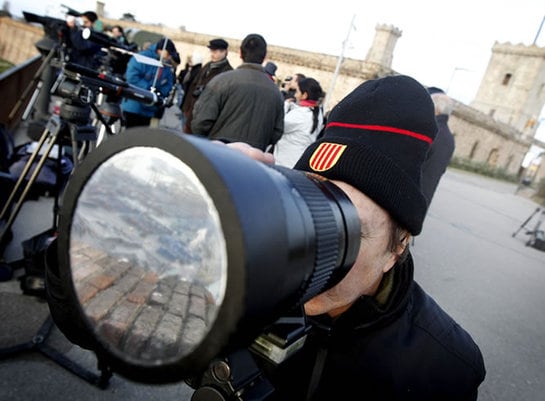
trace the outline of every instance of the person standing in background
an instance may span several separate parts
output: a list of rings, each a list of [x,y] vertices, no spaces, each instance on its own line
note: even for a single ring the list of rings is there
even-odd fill
[[[185,133],[192,133],[191,124],[193,117],[193,111],[195,103],[210,80],[216,76],[224,72],[234,70],[227,59],[228,51],[228,42],[220,38],[209,41],[208,47],[210,50],[210,61],[202,67],[197,76],[189,86],[185,96],[183,112],[185,120],[185,125],[181,127]]]
[[[203,56],[198,52],[193,52],[191,56],[187,60],[184,69],[179,72],[177,79],[180,92],[181,92],[178,105],[181,111],[181,124],[183,130],[186,123],[186,113],[189,112],[190,104],[193,104],[192,97],[189,92],[192,84],[198,76],[202,68]]]
[[[167,98],[175,82],[175,77],[171,63],[175,64],[179,57],[178,53],[174,44],[170,39],[164,38],[138,54],[161,61],[164,65],[160,67],[138,62],[134,56],[128,62],[126,73],[126,81],[130,84],[143,89],[157,91],[162,98]],[[149,105],[133,99],[124,98],[121,104],[127,128],[134,126],[149,126],[152,118],[158,116],[162,107],[157,105]]]
[[[206,86],[194,106],[191,124],[192,132],[209,138],[229,142],[244,142],[257,148],[263,150],[267,149],[278,141],[283,132],[284,120],[283,100],[279,90],[264,70],[262,64],[267,54],[267,44],[264,38],[258,34],[249,34],[243,40],[240,47],[240,53],[243,63],[234,70],[225,72],[212,79]]]
[[[284,131],[280,140],[276,143],[273,154],[275,158],[276,164],[288,167],[293,167],[306,148],[317,139],[318,133],[322,130],[324,119],[321,103],[324,97],[324,93],[318,81],[312,78],[303,78],[297,82],[295,94],[295,102],[285,101]]]
[[[294,101],[295,101],[295,93],[297,86],[297,82],[302,79],[306,77],[303,73],[297,73],[290,77],[289,76],[290,79],[285,81],[284,83],[284,87],[282,89],[282,93],[284,97],[285,100]]]
[[[124,32],[124,28],[119,25],[113,25],[111,29],[111,35],[114,40],[118,43],[122,45],[129,45],[129,42]]]
[[[448,125],[448,120],[454,105],[453,100],[441,89],[434,87],[427,88],[434,104],[436,120],[438,127],[438,133],[430,149],[422,169],[422,186],[424,194],[428,200],[428,204],[431,203],[433,196],[441,178],[450,162],[455,149],[455,142],[454,137]]]
[[[265,66],[264,67],[265,72],[268,74],[272,81],[276,83],[276,75],[277,65],[273,62],[267,62]]]

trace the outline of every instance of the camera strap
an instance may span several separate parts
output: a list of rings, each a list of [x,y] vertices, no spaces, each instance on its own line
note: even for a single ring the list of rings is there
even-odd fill
[[[307,392],[306,401],[310,401],[313,397],[320,382],[328,353],[329,343],[332,330],[330,317],[325,318],[324,316],[320,317],[308,318],[312,328],[311,335],[316,346],[317,351],[313,369],[310,378]]]
[[[316,360],[314,366],[310,380],[306,398],[306,401],[310,401],[312,398],[317,388],[321,378],[327,355],[327,347],[320,347],[318,351],[316,356]]]

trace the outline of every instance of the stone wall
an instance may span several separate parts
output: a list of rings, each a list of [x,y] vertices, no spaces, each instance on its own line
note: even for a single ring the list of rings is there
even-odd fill
[[[457,102],[449,122],[449,126],[455,136],[456,144],[455,156],[460,158],[467,159],[477,162],[484,162],[493,167],[505,170],[515,174],[521,165],[529,146],[528,141],[520,139],[518,131],[508,125],[498,122],[492,118],[464,104]]]
[[[7,60],[14,64],[19,64],[24,62],[36,55],[39,55],[39,52],[34,44],[44,36],[42,26],[36,26],[19,22],[7,17],[0,17],[0,58]]]

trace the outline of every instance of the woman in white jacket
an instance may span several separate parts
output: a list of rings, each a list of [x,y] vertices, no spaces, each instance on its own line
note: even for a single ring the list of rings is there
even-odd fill
[[[315,141],[324,124],[324,119],[321,104],[324,94],[320,84],[314,78],[305,78],[297,82],[297,88],[295,94],[295,102],[285,101],[284,131],[279,141],[275,144],[273,153],[275,158],[275,164],[289,167],[293,167],[301,155],[308,146]]]

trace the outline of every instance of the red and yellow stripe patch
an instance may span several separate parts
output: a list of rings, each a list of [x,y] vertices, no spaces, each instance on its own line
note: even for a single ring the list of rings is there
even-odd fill
[[[326,171],[334,167],[347,147],[347,145],[332,143],[324,142],[319,145],[312,155],[309,161],[309,165],[314,171],[321,172]]]

